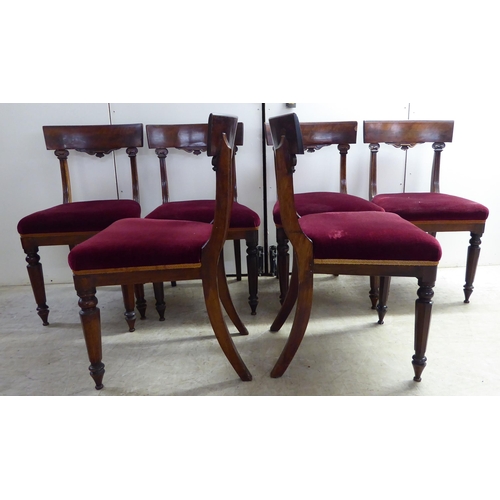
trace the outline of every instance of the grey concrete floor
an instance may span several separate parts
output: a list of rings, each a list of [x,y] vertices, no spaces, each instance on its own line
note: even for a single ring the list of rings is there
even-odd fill
[[[103,391],[96,391],[88,372],[88,360],[79,319],[77,298],[72,284],[47,285],[47,299],[50,307],[49,326],[44,327],[36,314],[30,286],[0,287],[0,395],[21,396],[132,396],[136,395],[223,396],[334,396],[463,396],[500,394],[500,314],[499,299],[500,267],[479,266],[470,305],[463,303],[464,268],[440,268],[438,274],[427,354],[428,361],[421,383],[414,383],[412,370],[414,305],[417,287],[415,278],[393,278],[385,325],[376,325],[376,313],[369,308],[368,278],[348,276],[316,276],[312,316],[302,345],[284,376],[279,379],[271,379],[269,374],[285,343],[289,331],[290,319],[279,333],[270,333],[269,328],[279,308],[277,279],[270,277],[261,277],[259,285],[259,304],[256,317],[249,314],[247,283],[229,279],[233,300],[249,332],[248,336],[234,335],[235,344],[253,376],[253,382],[242,382],[227,361],[214,337],[205,310],[200,282],[180,282],[175,289],[166,284],[167,313],[165,322],[159,322],[154,306],[152,286],[147,284],[148,318],[137,322],[136,332],[128,333],[124,319],[120,287],[99,288],[97,295],[102,318],[103,360],[106,366]]]

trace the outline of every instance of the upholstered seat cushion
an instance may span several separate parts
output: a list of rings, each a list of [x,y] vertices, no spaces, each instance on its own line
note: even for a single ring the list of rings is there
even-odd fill
[[[201,261],[202,248],[211,236],[212,225],[198,222],[144,219],[124,219],[114,223],[99,233],[74,248],[69,254],[68,261],[71,268],[74,272],[89,270],[184,264],[195,264]]]
[[[215,210],[215,200],[189,200],[187,201],[168,202],[161,205],[145,217],[148,219],[189,220],[210,223],[213,221]],[[258,228],[260,225],[260,219],[257,213],[247,207],[236,202],[233,202],[230,221],[230,228]]]
[[[395,213],[407,220],[412,221],[436,221],[461,220],[482,221],[486,220],[489,214],[488,208],[481,204],[464,198],[440,193],[397,193],[393,194],[381,194],[374,197],[372,202],[385,209],[385,211]]]
[[[425,261],[438,262],[441,257],[441,247],[436,239],[411,223],[392,213],[378,212],[332,212],[305,216],[299,219],[299,223],[305,235],[313,241],[313,254],[315,259],[357,259],[373,261]]]
[[[132,200],[101,200],[97,201],[76,202],[63,204],[28,215],[19,221],[17,229],[20,234],[54,233],[75,232],[100,231],[116,221],[125,218],[133,218],[140,217],[141,211],[140,205]]]
[[[362,198],[353,195],[331,192],[312,192],[308,193],[303,193],[295,194],[295,203],[297,213],[302,216],[318,213],[330,212],[359,211],[383,211],[382,208]],[[273,218],[276,225],[282,225],[280,211],[279,202],[276,202],[273,211]]]

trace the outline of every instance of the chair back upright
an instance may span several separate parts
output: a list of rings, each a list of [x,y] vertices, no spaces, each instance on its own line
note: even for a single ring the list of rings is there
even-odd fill
[[[295,205],[293,176],[297,162],[297,154],[304,154],[304,147],[300,125],[297,115],[293,114],[288,114],[269,119],[271,135],[274,147],[277,194],[280,205],[281,218],[283,227],[289,239],[294,246],[298,245],[304,235],[298,222],[298,217]]]
[[[166,161],[170,148],[178,149],[197,156],[207,151],[207,142],[208,126],[205,122],[204,124],[154,125],[146,125],[146,132],[149,148],[154,149],[159,159],[162,197],[162,203],[168,203],[170,198],[168,178]],[[234,143],[234,151],[237,152],[237,147],[243,145],[244,133],[244,126],[241,122],[237,124],[237,130]],[[232,167],[233,188],[234,190],[233,199],[237,202],[237,195],[235,159],[233,154]]]
[[[133,200],[140,203],[136,156],[139,148],[143,146],[143,124],[127,124],[125,125],[93,125],[71,126],[43,126],[43,132],[47,150],[53,150],[60,163],[63,195],[63,203],[72,203],[72,195],[70,175],[68,165],[69,150],[74,150],[92,155],[101,158],[116,150],[125,148],[130,160]]]
[[[336,144],[340,154],[339,187],[339,193],[347,194],[347,155],[351,144],[355,144],[357,139],[357,121],[344,121],[342,122],[304,122],[300,123],[300,130],[302,137],[302,143],[305,152],[312,153],[326,147]],[[273,140],[270,126],[266,122],[265,132],[267,146],[273,146]]]
[[[231,212],[234,196],[233,164],[236,134],[238,122],[237,118],[229,116],[223,116],[211,114],[209,118],[207,138],[207,156],[212,158],[213,169],[216,174],[216,204],[211,237],[203,252],[213,250],[218,256],[222,252],[223,246],[226,240],[230,222]]]
[[[419,144],[426,143],[431,143],[434,151],[430,187],[430,193],[440,193],[440,158],[446,142],[452,142],[453,137],[454,121],[444,120],[437,121],[419,120],[407,120],[405,121],[364,121],[364,142],[369,144],[370,152],[370,166],[369,199],[371,200],[378,194],[377,179],[377,155],[381,143],[390,144],[405,151]]]

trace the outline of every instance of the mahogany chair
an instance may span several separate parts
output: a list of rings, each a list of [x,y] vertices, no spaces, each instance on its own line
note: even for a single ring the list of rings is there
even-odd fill
[[[39,246],[67,245],[71,248],[89,238],[119,219],[128,218],[139,218],[141,214],[136,157],[139,147],[143,147],[143,124],[130,124],[126,125],[47,126],[42,127],[47,150],[53,150],[60,163],[62,181],[63,203],[47,209],[33,213],[20,220],[17,227],[26,257],[28,273],[37,306],[37,311],[44,325],[48,325],[49,308],[46,302],[46,296],[42,266],[39,253]],[[68,160],[70,150],[96,156],[100,158],[125,147],[130,161],[133,200],[123,199],[73,202],[72,190]],[[143,290],[138,286],[138,310],[145,311],[145,304]],[[96,181],[89,176],[89,185]]]
[[[233,199],[232,163],[237,122],[237,118],[210,115],[208,126],[207,155],[211,157],[216,176],[216,199],[213,223],[181,220],[150,219],[126,219],[118,221],[88,240],[75,247],[69,254],[69,263],[74,275],[75,288],[79,297],[80,315],[90,363],[90,372],[96,384],[96,389],[102,389],[103,370],[100,313],[97,306],[96,287],[112,285],[121,285],[128,315],[129,326],[132,331],[135,319],[133,287],[137,284],[184,280],[201,280],[209,319],[221,348],[242,380],[251,380],[251,375],[238,353],[227,328],[221,308],[221,301],[227,313],[241,334],[249,334],[237,314],[229,294],[222,253],[228,230]]]
[[[464,287],[465,303],[469,303],[479,258],[481,239],[489,213],[488,207],[464,198],[440,193],[440,167],[441,155],[446,143],[452,141],[454,121],[424,121],[408,120],[406,121],[364,121],[364,142],[369,144],[370,154],[370,200],[388,212],[395,213],[434,236],[440,231],[469,231],[471,237],[468,250]],[[377,194],[377,158],[381,143],[386,143],[406,151],[420,143],[431,143],[434,151],[430,187],[429,192],[413,192]]]
[[[304,153],[300,124],[295,113],[269,119],[274,142],[275,166],[282,224],[293,247],[293,267],[289,290],[278,314],[271,327],[271,332],[279,331],[296,303],[295,315],[288,340],[271,373],[275,378],[283,375],[297,351],[304,336],[310,316],[313,296],[313,277],[315,273],[326,274],[380,276],[380,298],[377,306],[380,324],[383,323],[391,276],[417,277],[419,285],[415,310],[415,352],[413,356],[414,380],[419,382],[426,363],[425,353],[430,324],[433,292],[441,249],[436,239],[395,214],[376,211],[362,212],[329,212],[298,216],[294,196],[293,175],[297,161],[297,156]]]
[[[149,149],[154,149],[159,159],[162,195],[162,204],[145,217],[151,219],[189,220],[209,223],[213,220],[215,207],[215,200],[211,199],[179,201],[170,201],[167,171],[167,157],[169,153],[168,148],[184,151],[198,156],[207,149],[207,124],[185,124],[181,125],[146,125],[146,131]],[[247,248],[247,261],[250,314],[255,315],[258,302],[258,254],[257,250],[260,221],[259,215],[246,206],[238,203],[237,198],[236,165],[233,157],[233,167],[234,199],[227,239],[234,241],[234,246],[237,280],[241,280],[241,253],[240,240],[245,240]],[[243,145],[244,128],[243,123],[239,123],[235,143],[235,156],[238,146]],[[163,284],[155,283],[155,290],[158,304],[159,298],[163,293]],[[157,306],[161,320],[163,318],[162,306]],[[183,167],[180,161],[178,167]]]
[[[340,192],[333,192],[325,191],[296,193],[294,198],[297,214],[301,216],[327,212],[384,211],[380,207],[362,198],[347,193],[347,155],[351,144],[355,144],[357,139],[357,121],[344,121],[342,122],[308,122],[300,123],[304,150],[310,154],[328,146],[337,145],[340,158]],[[273,217],[276,228],[277,246],[277,265],[280,288],[280,301],[282,304],[288,289],[289,279],[289,240],[283,227],[280,210],[280,204],[279,199],[275,204],[273,210]],[[370,298],[372,302],[372,308],[376,307],[378,296],[378,281],[375,277],[371,278]],[[266,123],[266,141],[268,146],[274,145],[269,125]],[[326,161],[332,162],[327,156]]]

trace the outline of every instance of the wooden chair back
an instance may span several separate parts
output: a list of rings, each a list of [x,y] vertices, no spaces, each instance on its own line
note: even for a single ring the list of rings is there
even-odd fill
[[[94,125],[72,126],[43,126],[43,132],[47,150],[53,150],[60,163],[63,195],[63,203],[72,203],[72,195],[71,182],[68,164],[69,149],[86,153],[101,158],[118,149],[127,148],[127,153],[130,159],[133,200],[139,203],[139,187],[136,157],[139,147],[143,147],[143,124],[126,124],[124,125]]]
[[[430,187],[430,192],[440,193],[440,158],[446,142],[452,142],[454,125],[454,121],[442,121],[406,120],[404,121],[364,121],[363,127],[364,137],[364,143],[369,144],[370,152],[370,170],[369,199],[371,200],[378,194],[377,179],[377,154],[380,148],[380,143],[388,144],[405,151],[414,147],[418,144],[431,143],[434,151]]]
[[[203,124],[158,125],[146,125],[146,132],[149,149],[154,149],[159,159],[162,197],[162,203],[167,203],[170,197],[166,161],[169,152],[167,148],[172,148],[191,153],[197,156],[207,151],[207,142],[208,124]],[[244,123],[238,122],[235,140],[235,154],[237,151],[237,147],[243,145],[244,135]],[[235,160],[233,156],[233,170],[232,174],[234,189],[234,201],[237,201],[237,189]]]
[[[339,190],[342,193],[347,194],[347,181],[346,158],[351,144],[355,144],[357,139],[357,121],[343,121],[341,122],[306,122],[300,123],[300,129],[302,137],[302,145],[305,152],[312,153],[328,146],[337,145],[340,155],[340,169],[339,173],[340,177]],[[266,141],[267,145],[272,146],[273,142],[272,134],[268,123],[265,123],[265,129]]]

